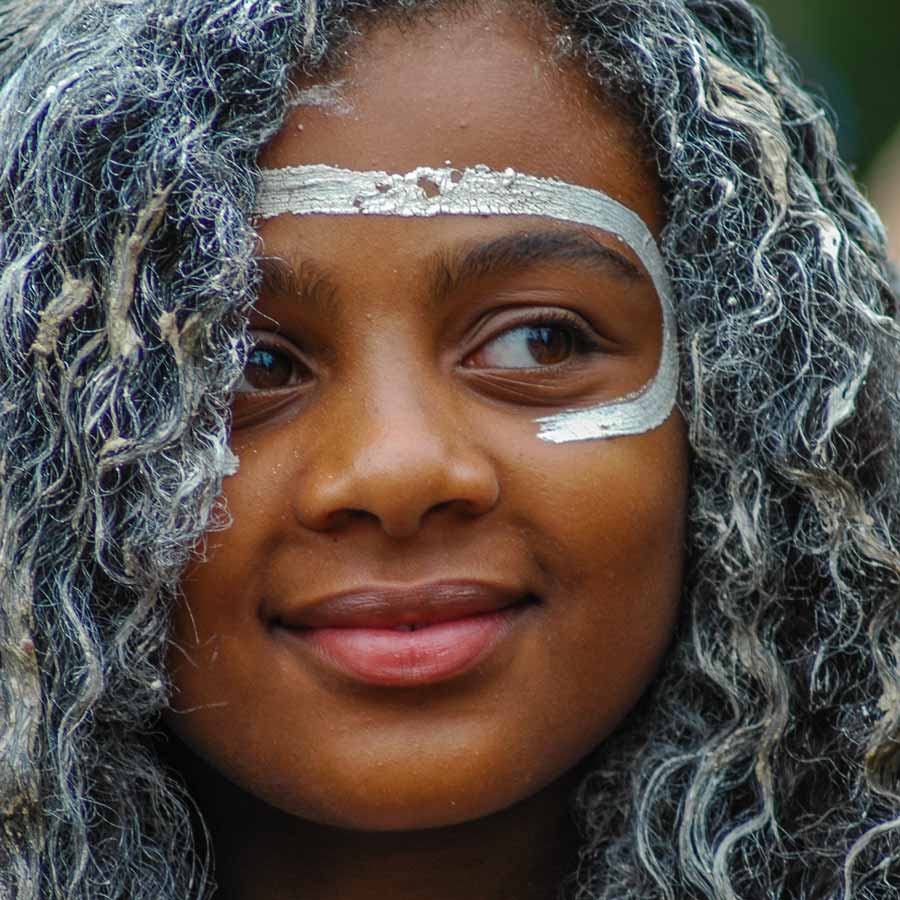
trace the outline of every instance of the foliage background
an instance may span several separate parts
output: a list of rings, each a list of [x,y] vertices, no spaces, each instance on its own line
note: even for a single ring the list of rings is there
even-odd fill
[[[900,127],[900,0],[756,0],[770,17],[776,33],[799,62],[806,86],[825,96],[837,117],[842,153],[853,164],[860,179],[865,182],[879,151]]]

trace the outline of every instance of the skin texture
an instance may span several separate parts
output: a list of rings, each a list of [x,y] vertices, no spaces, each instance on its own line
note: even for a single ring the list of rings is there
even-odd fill
[[[681,585],[687,466],[685,427],[678,412],[648,435],[556,446],[537,440],[534,418],[572,405],[617,397],[642,385],[656,369],[660,342],[660,307],[646,273],[628,274],[625,266],[549,261],[494,270],[435,297],[431,277],[442,261],[502,236],[573,230],[548,220],[505,217],[420,220],[283,216],[260,223],[260,256],[278,258],[328,290],[298,298],[285,278],[268,279],[250,323],[256,334],[277,332],[279,348],[296,361],[297,384],[271,396],[247,390],[236,399],[232,444],[242,467],[224,486],[233,526],[210,539],[207,558],[187,573],[169,661],[177,697],[165,723],[183,744],[172,750],[212,830],[223,897],[291,897],[302,883],[304,897],[548,897],[572,858],[564,816],[575,766],[627,716],[650,680],[671,636]],[[609,105],[591,98],[582,77],[551,60],[542,23],[493,12],[417,25],[414,34],[387,26],[364,36],[341,73],[341,104],[298,107],[260,158],[265,167],[314,163],[402,172],[423,165],[506,167],[600,189],[635,210],[657,235],[664,221],[659,188],[630,125]],[[316,660],[273,627],[274,612],[361,586],[414,585],[461,577],[498,584],[538,598],[476,668],[444,683],[399,688],[360,684]],[[600,335],[604,349],[542,371],[510,371],[495,340],[538,310],[570,309]],[[637,258],[608,234],[590,232],[592,238],[638,267]],[[250,366],[247,388],[265,374]]]

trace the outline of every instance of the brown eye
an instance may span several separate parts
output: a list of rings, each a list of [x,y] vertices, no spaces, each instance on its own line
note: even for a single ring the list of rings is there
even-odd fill
[[[578,338],[569,327],[550,324],[542,324],[531,326],[521,326],[508,330],[485,344],[475,355],[469,364],[498,369],[526,369],[558,365],[569,361],[578,350]]]
[[[293,386],[302,381],[309,373],[307,367],[294,355],[287,350],[273,343],[260,340],[254,346],[249,353],[243,375],[243,380],[237,391],[245,393],[256,391],[271,391]]]
[[[570,357],[574,348],[574,340],[571,333],[559,327],[537,327],[528,329],[528,336],[527,343],[530,356],[540,365],[555,365],[563,362]]]

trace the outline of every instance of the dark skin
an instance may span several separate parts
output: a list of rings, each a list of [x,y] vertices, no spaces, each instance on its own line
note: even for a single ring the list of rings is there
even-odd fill
[[[275,258],[250,323],[259,342],[236,405],[232,442],[242,467],[224,486],[234,525],[210,538],[208,558],[187,573],[169,666],[177,694],[166,724],[178,739],[173,753],[211,829],[221,896],[234,900],[423,900],[549,900],[574,863],[576,842],[567,812],[580,761],[621,723],[651,681],[670,640],[680,595],[687,474],[686,428],[678,412],[647,434],[557,445],[538,440],[535,417],[623,396],[645,384],[659,364],[661,315],[657,294],[634,254],[611,235],[546,219],[505,216],[416,219],[280,216],[260,223],[261,257]],[[549,58],[545,24],[492,8],[468,18],[376,29],[353,47],[336,107],[298,107],[260,157],[264,167],[320,163],[401,173],[422,165],[506,167],[602,190],[636,211],[657,236],[664,221],[658,182],[628,121],[593,94],[582,74]],[[361,684],[289,644],[273,625],[272,610],[363,585],[415,585],[456,577],[504,584],[532,598],[508,635],[472,670],[439,683],[399,687]]]

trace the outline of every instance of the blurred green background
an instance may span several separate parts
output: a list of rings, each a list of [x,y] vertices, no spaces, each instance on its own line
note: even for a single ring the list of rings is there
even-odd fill
[[[877,155],[891,136],[900,129],[900,0],[755,0],[769,15],[775,32],[801,66],[804,84],[826,97],[838,120],[838,134],[843,155],[854,167],[858,178],[865,182]]]

